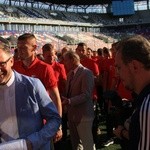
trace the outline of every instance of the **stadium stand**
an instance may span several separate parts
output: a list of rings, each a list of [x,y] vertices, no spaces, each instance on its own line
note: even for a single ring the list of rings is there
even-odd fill
[[[74,12],[58,10],[50,9],[53,5],[51,4],[48,8],[42,7],[45,3],[41,5],[38,9],[31,3],[31,6],[28,6],[24,0],[24,5],[18,5],[6,3],[0,4],[0,33],[3,38],[8,37],[15,33],[16,37],[25,32],[31,32],[36,33],[37,39],[38,39],[39,47],[46,42],[52,42],[56,44],[56,49],[60,49],[62,45],[63,46],[68,44],[69,45],[77,44],[77,42],[84,42],[88,43],[91,48],[95,50],[99,48],[107,47],[109,48],[112,43],[124,37],[124,36],[136,34],[141,34],[149,37],[149,28],[148,26],[150,22],[150,10],[145,10],[135,11],[135,15],[121,16],[114,16],[110,13],[99,13],[93,12],[85,13],[86,7],[81,7],[84,9],[83,13],[79,12]],[[109,2],[103,0],[101,4],[106,4]],[[66,7],[67,10],[70,7]],[[70,39],[72,39],[70,43]]]

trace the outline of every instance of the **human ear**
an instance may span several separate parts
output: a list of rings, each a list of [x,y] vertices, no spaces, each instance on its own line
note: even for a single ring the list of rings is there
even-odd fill
[[[136,73],[137,73],[142,69],[140,68],[144,68],[143,67],[142,63],[136,60],[132,60],[132,62],[130,64],[130,68]]]

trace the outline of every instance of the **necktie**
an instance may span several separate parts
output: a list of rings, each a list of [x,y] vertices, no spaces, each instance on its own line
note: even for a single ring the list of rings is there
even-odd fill
[[[71,92],[71,85],[73,80],[74,74],[73,70],[70,75],[68,87],[67,97],[70,98],[71,94],[70,96]]]

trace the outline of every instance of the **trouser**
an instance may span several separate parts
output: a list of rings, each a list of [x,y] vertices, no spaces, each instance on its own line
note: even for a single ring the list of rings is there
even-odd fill
[[[92,130],[93,120],[89,121],[86,121],[78,123],[69,121],[68,124],[69,122],[69,127],[70,131],[71,141],[73,150],[95,150],[95,145],[93,139]]]

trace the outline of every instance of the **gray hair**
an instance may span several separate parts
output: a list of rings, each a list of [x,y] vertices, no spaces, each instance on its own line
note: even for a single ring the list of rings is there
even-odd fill
[[[72,60],[73,60],[78,63],[80,62],[80,58],[78,54],[75,52],[71,50],[69,51],[68,51],[65,53],[64,53],[63,57],[66,57]]]

